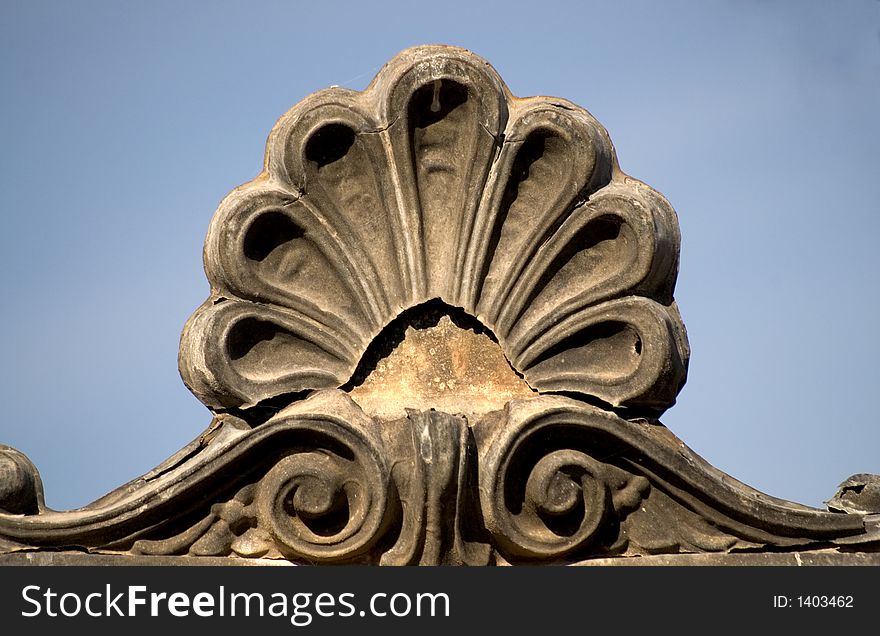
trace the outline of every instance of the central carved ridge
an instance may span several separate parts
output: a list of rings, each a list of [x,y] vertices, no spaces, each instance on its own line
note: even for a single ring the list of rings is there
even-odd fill
[[[513,369],[491,331],[464,311],[435,300],[404,311],[373,340],[348,384],[343,387],[357,404],[369,415],[385,420],[403,417],[408,410],[426,411],[430,409],[464,415],[471,425],[488,412],[499,410],[511,399],[532,397],[537,394]]]

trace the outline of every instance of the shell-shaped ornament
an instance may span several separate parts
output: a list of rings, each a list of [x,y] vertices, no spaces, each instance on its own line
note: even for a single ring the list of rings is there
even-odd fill
[[[219,204],[206,239],[205,268],[212,294],[188,321],[181,340],[180,371],[187,386],[213,411],[248,407],[279,396],[346,385],[372,340],[401,312],[435,298],[465,311],[490,328],[510,364],[536,392],[591,396],[611,406],[663,411],[671,405],[684,382],[689,354],[684,327],[673,299],[680,240],[676,214],[662,195],[620,171],[608,133],[586,110],[562,99],[543,97],[515,98],[489,63],[461,48],[431,46],[408,49],[389,61],[363,93],[336,87],[313,93],[279,119],[268,139],[264,171],[254,180],[234,190]]]

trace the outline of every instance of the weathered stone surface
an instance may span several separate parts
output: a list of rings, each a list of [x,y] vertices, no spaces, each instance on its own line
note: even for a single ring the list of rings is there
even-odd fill
[[[629,420],[565,397],[544,396],[515,400],[469,427],[465,418],[434,411],[409,411],[403,419],[384,421],[369,417],[341,390],[322,390],[285,409],[255,429],[234,418],[222,415],[189,454],[146,479],[123,487],[93,505],[67,514],[44,510],[34,515],[0,516],[0,532],[9,551],[76,546],[92,552],[168,556],[255,558],[310,563],[454,564],[577,563],[586,559],[680,553],[753,551],[768,547],[797,550],[879,546],[875,519],[869,532],[864,515],[823,512],[760,494],[707,465],[661,425]]]
[[[872,514],[880,513],[880,476],[869,474],[858,474],[850,477],[840,485],[834,497],[826,503],[829,510],[837,512],[851,513]]]
[[[232,559],[221,557],[144,556],[125,554],[100,554],[71,551],[45,551],[41,552],[21,552],[0,554],[0,566],[152,566],[291,566],[291,562],[276,560]]]
[[[418,47],[395,56],[363,93],[333,88],[312,95],[283,116],[270,134],[264,172],[223,200],[208,230],[204,262],[212,293],[183,329],[179,363],[184,382],[216,414],[208,430],[158,468],[77,511],[47,510],[37,469],[17,450],[0,449],[0,564],[49,563],[286,563],[457,564],[876,564],[880,538],[875,476],[860,475],[843,484],[827,512],[761,494],[705,463],[656,419],[672,403],[685,380],[689,350],[673,297],[680,241],[675,213],[660,193],[620,172],[607,132],[584,109],[557,98],[514,98],[486,61],[453,47]]]
[[[0,444],[0,511],[15,514],[33,514],[39,511],[42,506],[42,485],[37,470],[26,456],[13,448]]]
[[[783,566],[808,567],[815,566],[880,566],[880,552],[869,552],[851,553],[830,549],[805,552],[798,551],[787,553],[772,552],[720,554],[671,554],[629,559],[597,559],[578,563],[579,566],[635,566],[639,567],[652,566],[742,566],[755,567],[766,566],[770,567]]]
[[[472,423],[487,413],[501,409],[512,399],[538,395],[511,367],[492,335],[475,320],[459,312],[450,312],[450,307],[435,303],[403,314],[381,333],[375,342],[382,345],[383,351],[369,351],[349,384],[351,397],[367,414],[389,421],[405,416],[407,409],[424,410],[432,409],[465,415]]]
[[[729,566],[768,567],[789,566],[803,567],[814,566],[880,566],[880,552],[845,552],[835,549],[788,552],[732,553],[668,554],[628,558],[608,558],[592,559],[572,564],[576,566],[629,566],[642,567],[675,566],[689,567],[698,566]],[[232,559],[220,557],[156,556],[147,557],[124,554],[120,555],[111,555],[76,552],[20,552],[0,555],[0,566],[291,566],[289,561],[241,559]]]
[[[660,194],[620,171],[608,133],[586,110],[558,98],[514,98],[489,64],[469,52],[450,47],[423,47],[405,51],[386,65],[364,93],[334,87],[314,94],[283,115],[269,136],[264,173],[231,193],[220,205],[208,233],[204,258],[212,294],[186,325],[181,344],[180,371],[189,388],[214,411],[245,408],[309,390],[341,387],[349,380],[371,342],[400,312],[436,298],[475,317],[493,332],[507,360],[535,390],[575,392],[615,405],[662,411],[672,404],[685,378],[688,354],[685,332],[671,295],[678,266],[679,233],[674,211]]]

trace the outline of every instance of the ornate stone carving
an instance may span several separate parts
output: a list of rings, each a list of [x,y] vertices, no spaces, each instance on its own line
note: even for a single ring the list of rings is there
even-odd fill
[[[671,295],[678,264],[679,235],[674,211],[659,193],[620,172],[607,131],[583,109],[558,98],[513,98],[490,65],[464,51],[443,46],[408,50],[390,62],[363,93],[333,87],[310,96],[282,117],[269,136],[264,173],[231,193],[220,205],[208,233],[204,258],[213,293],[188,322],[181,341],[180,370],[186,384],[213,411],[253,406],[289,393],[342,386],[351,376],[369,344],[402,311],[435,298],[463,310],[491,329],[510,364],[538,391],[565,391],[594,396],[614,406],[643,407],[662,411],[672,403],[685,378],[688,355],[685,332]]]
[[[98,552],[281,559],[305,563],[460,564],[574,562],[600,557],[841,544],[869,540],[863,515],[823,512],[760,494],[706,465],[661,425],[627,419],[565,397],[550,396],[513,400],[470,428],[462,417],[434,411],[412,411],[398,421],[382,422],[368,416],[341,390],[323,390],[289,407],[255,429],[234,416],[219,415],[213,428],[167,465],[79,511],[0,516],[0,531],[9,550],[38,546],[57,548],[76,546]],[[32,500],[42,501],[38,487],[30,491]],[[34,470],[28,483],[39,484]]]
[[[395,56],[363,93],[334,88],[313,94],[282,117],[269,136],[264,172],[223,199],[208,231],[204,262],[212,293],[183,329],[179,363],[185,383],[216,415],[202,436],[155,470],[78,511],[47,510],[37,469],[22,454],[0,446],[0,552],[75,549],[119,555],[210,557],[303,563],[452,564],[580,563],[591,559],[702,552],[877,548],[878,522],[871,496],[859,496],[871,475],[839,493],[832,513],[764,496],[706,464],[655,419],[672,404],[685,379],[689,351],[673,296],[680,240],[675,212],[660,194],[620,171],[607,132],[584,109],[558,98],[514,98],[490,65],[464,49],[420,46]]]

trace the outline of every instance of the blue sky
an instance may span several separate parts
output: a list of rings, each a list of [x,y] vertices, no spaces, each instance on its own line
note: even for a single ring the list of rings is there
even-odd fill
[[[80,507],[159,463],[207,427],[211,415],[184,387],[177,373],[177,344],[184,321],[209,293],[201,262],[202,243],[213,211],[225,193],[259,173],[266,136],[278,117],[308,93],[335,84],[361,90],[389,57],[412,44],[443,43],[467,47],[492,63],[516,95],[560,95],[589,109],[611,132],[623,170],[663,192],[678,212],[682,233],[681,271],[676,294],[692,345],[689,381],[663,423],[715,466],[769,494],[819,507],[852,472],[880,472],[880,426],[873,399],[880,390],[878,321],[880,134],[880,1],[821,2],[475,2],[411,3],[397,2],[7,2],[0,11],[0,270],[2,355],[0,359],[0,441],[28,453],[42,473],[50,507]]]

